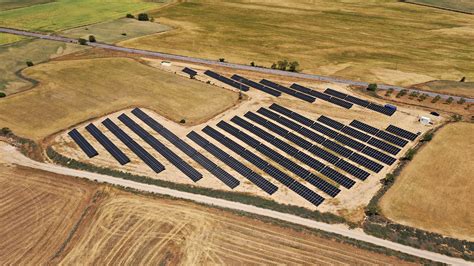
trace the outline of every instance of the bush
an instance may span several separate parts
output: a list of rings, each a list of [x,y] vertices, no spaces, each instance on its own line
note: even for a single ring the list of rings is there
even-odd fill
[[[154,22],[155,20],[154,16],[153,18],[152,16],[150,19],[150,22]]]
[[[251,63],[250,61],[250,66],[254,67],[255,65],[256,64],[252,61]]]
[[[451,104],[454,100],[454,98],[453,97],[449,97],[446,101],[445,104]]]
[[[411,149],[409,149],[403,158],[403,159],[408,160],[410,160],[410,162],[413,158],[416,152],[415,150]]]
[[[386,91],[385,96],[389,97],[389,95],[390,97],[393,92],[395,90],[392,88],[390,88]]]
[[[420,95],[418,99],[419,102],[420,100],[420,102],[425,100],[426,98],[427,100],[428,94],[423,93],[425,94]]]
[[[79,44],[82,45],[87,45],[87,40],[82,38],[79,38],[78,41]]]
[[[398,92],[400,93],[397,93],[396,98],[398,98],[402,97],[408,93],[408,90],[404,89],[403,89]]]
[[[377,85],[376,83],[372,83],[368,85],[367,90],[370,91],[374,91],[374,93],[377,89]]]
[[[121,35],[126,36],[127,36],[127,33],[121,33]]]
[[[461,97],[457,102],[459,104],[463,104],[467,101],[465,99]]]
[[[434,103],[435,103],[441,99],[440,95],[437,95],[436,98],[435,96],[431,102]]]
[[[26,64],[29,68],[30,67],[34,66],[34,63],[32,61],[28,60],[27,62],[26,60]]]
[[[365,208],[365,214],[368,216],[374,216],[379,214],[380,212],[380,210],[378,206],[376,205],[370,205]]]
[[[141,21],[149,21],[149,17],[147,13],[141,13],[139,14],[138,15],[138,20]]]
[[[276,69],[277,67],[276,63],[274,63],[271,65],[271,69]]]
[[[126,18],[135,18],[134,15],[133,15],[129,13],[127,15],[126,13]]]
[[[293,72],[297,72],[299,65],[300,64],[296,61],[292,61],[294,62],[290,62],[288,67],[288,71]]]
[[[96,42],[96,39],[94,35],[89,35],[89,42]]]
[[[433,137],[433,133],[431,132],[426,133],[423,137],[422,140],[423,141],[431,141]]]
[[[3,127],[0,131],[1,135],[6,136],[11,135],[12,133],[11,129],[10,129],[7,127]]]
[[[181,124],[185,124],[186,122],[186,120],[185,119],[181,119],[180,122]]]
[[[419,92],[417,91],[413,91],[409,94],[409,98],[419,97],[417,96],[419,96]]]
[[[393,183],[395,180],[395,175],[392,173],[390,173],[386,175],[386,177],[381,180],[382,184],[386,185],[385,186],[393,184]]]
[[[0,92],[0,98],[6,97],[6,94],[4,92]]]

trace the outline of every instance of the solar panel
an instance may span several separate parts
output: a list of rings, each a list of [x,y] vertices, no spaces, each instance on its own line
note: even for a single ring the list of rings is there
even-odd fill
[[[95,125],[91,123],[87,127],[86,125],[86,129],[107,151],[122,165],[124,165],[131,161],[130,160],[123,152],[104,135]]]
[[[317,171],[318,171],[322,170],[325,166],[325,165],[307,154],[303,152],[300,151],[294,155],[294,158],[304,163]]]
[[[302,86],[298,84],[295,83],[291,85],[290,88],[303,92],[305,92],[315,97],[323,100],[328,101],[330,100],[331,96],[328,95],[312,89]]]
[[[356,166],[342,159],[335,164],[335,166],[349,173],[357,178],[361,180],[366,180],[366,178],[371,174],[364,170],[363,170]]]
[[[321,174],[322,174],[333,180],[344,187],[348,189],[350,189],[355,183],[355,181],[351,179],[348,178],[340,173],[329,167],[325,167],[321,172]]]
[[[337,141],[343,144],[356,150],[357,151],[361,151],[366,145],[362,143],[348,137],[342,134],[340,134],[334,139]]]
[[[348,95],[344,93],[342,93],[338,91],[328,88],[323,92],[325,93],[335,97],[343,99],[347,97]]]
[[[207,69],[204,73],[204,74],[220,81],[226,84],[243,91],[248,91],[249,89],[249,87],[248,86],[230,79],[212,71],[208,70]]]
[[[375,135],[378,137],[391,143],[396,145],[400,147],[405,147],[408,142],[407,140],[401,138],[391,134],[382,130],[381,130]]]
[[[330,118],[323,115],[316,120],[331,127],[337,130],[341,130],[344,126],[345,125],[335,120]]]
[[[76,130],[78,129],[72,129],[68,134],[75,142],[84,152],[89,158],[90,158],[94,157],[98,155],[98,153],[93,146]]]
[[[313,141],[320,144],[322,143],[327,139],[322,136],[316,133],[315,132],[304,127],[303,127],[297,132],[299,133],[306,137],[307,137]]]
[[[323,146],[343,156],[344,157],[348,157],[354,152],[328,139],[326,141],[322,143]]]
[[[337,105],[347,109],[350,109],[353,105],[353,104],[348,102],[335,97],[331,97],[329,100],[329,102],[330,102]]]
[[[392,114],[396,112],[395,111],[394,109],[387,108],[381,105],[376,104],[374,103],[370,103],[367,107],[367,108],[372,110],[386,115],[389,116],[394,115]]]
[[[382,170],[383,166],[378,163],[373,161],[373,160],[368,159],[368,158],[357,153],[353,153],[348,159],[361,165],[368,169],[377,173],[381,171],[379,170]]]
[[[246,85],[254,88],[272,95],[278,97],[281,95],[281,92],[268,87],[258,83],[250,80],[238,75],[235,74],[230,78],[244,84],[246,84]]]
[[[371,136],[368,135],[351,127],[347,126],[345,126],[341,131],[346,134],[360,140],[364,142],[367,142],[370,138],[371,140]]]
[[[336,156],[331,153],[324,150],[314,145],[307,151],[309,151],[319,157],[326,161],[327,161],[332,164],[335,164],[340,158]]]
[[[101,123],[109,130],[119,139],[131,150],[146,164],[153,170],[158,174],[166,168],[152,156],[142,147],[129,136],[122,130],[111,120],[108,118]]]
[[[274,89],[298,98],[311,103],[315,101],[316,99],[313,97],[303,93],[296,91],[284,86],[278,84],[268,80],[264,79],[263,79],[259,82]]]
[[[377,138],[373,138],[369,140],[368,143],[369,144],[373,146],[389,153],[393,155],[397,155],[400,151],[401,149],[394,146],[378,139]]]
[[[380,130],[376,128],[364,123],[357,120],[353,120],[350,124],[352,126],[363,131],[372,135],[376,135]]]
[[[392,133],[403,138],[413,141],[417,138],[418,135],[409,131],[403,129],[395,126],[393,125],[389,125],[386,130],[387,131]]]
[[[197,76],[197,72],[192,69],[191,69],[187,67],[186,67],[181,71],[190,75],[190,77],[194,77],[196,74]]]
[[[324,201],[324,198],[319,195],[305,186],[298,182],[294,182],[289,186],[289,190],[290,189],[305,199],[313,204],[313,205],[318,206]]]
[[[339,133],[333,130],[318,123],[314,123],[311,127],[313,129],[314,129],[319,132],[324,134],[325,135],[330,137],[331,138],[335,138]]]
[[[366,154],[373,158],[377,159],[377,160],[389,165],[392,165],[396,160],[395,158],[386,154],[376,150],[372,148],[367,146],[363,151],[362,149],[362,153]]]
[[[286,140],[287,139],[301,147],[306,150],[313,146],[314,145],[310,142],[292,133],[290,133],[286,136]]]
[[[353,96],[349,95],[344,99],[347,101],[363,107],[367,107],[370,103],[370,102]]]

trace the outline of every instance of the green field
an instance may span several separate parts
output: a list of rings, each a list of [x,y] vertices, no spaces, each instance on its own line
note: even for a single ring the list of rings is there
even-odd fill
[[[38,4],[43,4],[55,1],[53,0],[0,0],[0,11],[12,9],[21,8],[30,6]]]
[[[11,43],[19,41],[25,39],[24,37],[16,35],[10,34],[0,33],[0,46],[2,45]]]
[[[165,7],[155,14],[159,22],[175,26],[176,30],[163,34],[148,36],[123,42],[124,46],[134,47],[212,59],[224,58],[228,61],[248,64],[253,61],[260,65],[269,67],[275,61],[285,59],[298,61],[303,72],[337,76],[366,81],[383,82],[401,85],[409,85],[437,79],[457,80],[464,76],[474,79],[474,69],[471,64],[474,59],[474,46],[472,42],[474,35],[474,20],[472,16],[386,0],[365,1],[361,0],[344,1],[320,0],[309,3],[305,1],[258,1],[190,1]]]
[[[474,1],[470,0],[409,0],[409,2],[419,3],[422,4],[431,5],[436,7],[447,8],[461,11],[474,13]]]
[[[3,26],[30,30],[51,32],[100,22],[114,19],[125,16],[128,13],[135,13],[159,7],[161,5],[150,1],[130,0],[116,0],[112,1],[92,0],[60,0],[44,4],[38,4],[26,7],[3,11],[0,11],[0,25]]]

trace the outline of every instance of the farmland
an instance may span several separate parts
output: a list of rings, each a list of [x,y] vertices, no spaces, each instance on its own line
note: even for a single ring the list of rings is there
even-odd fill
[[[209,1],[192,1],[166,7],[156,13],[159,22],[173,26],[177,29],[163,34],[147,36],[123,42],[124,46],[148,49],[172,53],[213,59],[224,58],[228,61],[248,64],[253,60],[256,64],[269,67],[274,62],[285,59],[298,61],[303,72],[345,77],[350,79],[404,85],[424,82],[437,79],[457,80],[464,76],[474,78],[474,72],[470,66],[474,53],[474,47],[470,45],[474,28],[474,22],[471,16],[434,10],[408,4],[377,0],[373,1],[320,1],[316,4],[306,4],[301,1],[288,5],[286,1],[253,1],[249,3],[242,1],[223,2]]]
[[[184,118],[190,124],[202,122],[237,103],[238,99],[238,93],[218,88],[185,78],[178,78],[173,74],[160,71],[131,59],[117,58],[104,59],[57,61],[39,65],[26,69],[23,73],[27,76],[37,80],[41,83],[35,88],[25,92],[11,96],[5,99],[0,107],[0,120],[4,126],[10,127],[18,135],[38,140],[77,123],[131,106],[146,106],[177,122]]]
[[[470,123],[456,123],[444,127],[435,135],[432,141],[419,151],[410,164],[403,170],[393,186],[382,199],[381,206],[383,213],[389,218],[397,222],[454,237],[470,240],[474,239],[473,223],[474,219],[472,211],[473,207],[472,194],[473,187],[472,176],[474,170],[472,162],[474,147],[474,125]]]
[[[474,13],[474,2],[470,0],[410,0],[409,2],[424,4],[429,5],[434,7],[449,8],[447,9],[457,10],[461,11]]]
[[[474,82],[461,82],[442,80],[440,81],[434,81],[416,85],[416,87],[426,91],[430,91],[438,93],[442,93],[454,95],[458,95],[464,97],[474,98]]]

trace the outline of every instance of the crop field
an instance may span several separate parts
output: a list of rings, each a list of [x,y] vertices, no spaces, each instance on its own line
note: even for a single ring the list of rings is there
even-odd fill
[[[147,36],[123,42],[124,46],[213,59],[224,58],[228,61],[248,64],[253,61],[258,65],[269,67],[274,62],[285,59],[298,61],[303,72],[337,76],[359,80],[400,85],[409,85],[438,79],[457,80],[464,76],[474,79],[474,71],[471,66],[474,55],[474,48],[471,44],[474,31],[474,21],[471,16],[456,13],[444,12],[433,9],[391,1],[336,1],[320,0],[313,3],[280,1],[197,1],[189,1],[166,7],[156,13],[159,22],[173,26],[175,30],[163,34]]]
[[[453,81],[442,80],[438,81],[434,81],[416,85],[416,87],[423,90],[454,95],[458,95],[460,96],[474,98],[474,82],[461,82]]]
[[[17,42],[21,40],[26,39],[24,37],[16,35],[10,34],[0,33],[0,46],[6,44]]]
[[[90,264],[176,264],[185,265],[208,264],[329,264],[397,264],[402,262],[396,259],[361,250],[348,245],[317,237],[311,234],[282,228],[240,216],[190,203],[160,199],[155,199],[123,193],[111,192],[109,198],[103,202],[90,222],[79,228],[80,235],[71,241],[70,246],[65,252],[61,262],[67,264],[85,263]]]
[[[410,0],[409,2],[424,4],[429,5],[436,7],[447,8],[461,11],[474,13],[474,2],[470,0]]]
[[[38,86],[28,91],[5,98],[0,106],[0,121],[3,126],[10,127],[16,134],[32,139],[38,140],[77,123],[131,106],[146,106],[177,122],[186,118],[186,123],[191,124],[202,122],[236,104],[238,100],[238,93],[218,88],[169,73],[147,66],[131,59],[119,58],[104,59],[57,61],[39,65],[24,70],[23,74],[40,82]]]
[[[83,210],[92,196],[95,186],[84,182],[80,182],[70,178],[21,167],[2,165],[0,157],[0,226],[2,234],[2,240],[0,244],[0,260],[1,264],[20,265],[38,265],[50,260],[67,238],[69,233],[82,214]]]
[[[24,0],[20,1],[10,0],[0,0],[0,11],[8,10],[11,9],[22,8],[34,5],[41,4],[49,3],[55,1],[53,0]]]
[[[473,223],[474,219],[472,193],[474,186],[472,179],[474,168],[472,161],[474,157],[474,123],[455,123],[446,126],[438,131],[431,142],[422,148],[397,179],[395,183],[381,200],[381,207],[384,215],[397,222],[462,239],[474,240],[474,228]]]

